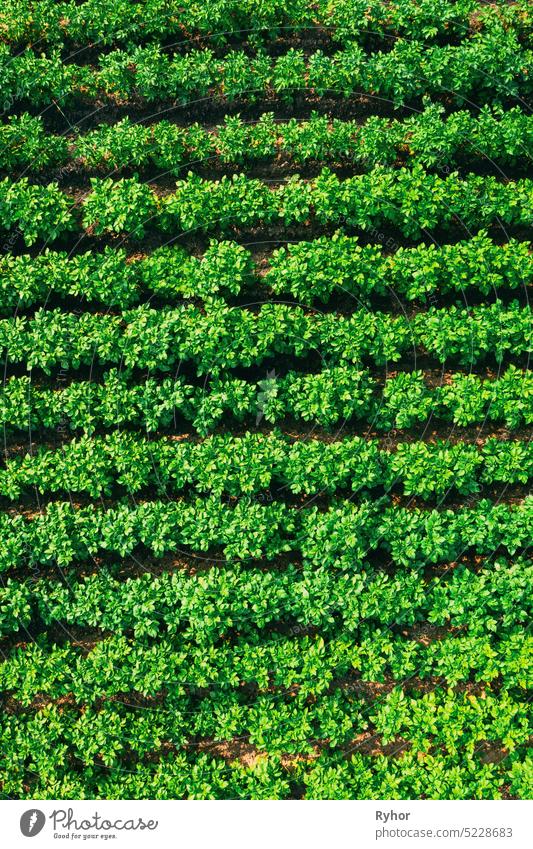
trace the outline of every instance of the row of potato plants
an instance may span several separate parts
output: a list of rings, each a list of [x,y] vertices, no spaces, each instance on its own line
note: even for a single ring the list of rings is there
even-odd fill
[[[8,430],[80,430],[89,435],[100,429],[134,425],[149,433],[175,426],[177,417],[183,417],[200,435],[205,435],[225,421],[281,423],[289,417],[327,427],[353,420],[363,420],[379,430],[412,428],[431,419],[460,426],[501,422],[514,429],[533,423],[533,377],[530,370],[521,370],[511,365],[495,379],[484,379],[474,374],[456,373],[436,387],[428,387],[422,371],[400,372],[386,378],[383,385],[370,375],[352,367],[326,368],[318,374],[289,373],[284,377],[271,377],[256,383],[229,377],[213,377],[203,386],[189,385],[182,377],[139,380],[127,371],[109,370],[100,380],[61,382],[54,387],[35,386],[29,376],[8,378],[0,388],[0,423]]]
[[[192,173],[177,182],[175,192],[163,196],[136,177],[117,180],[91,178],[91,189],[80,204],[72,204],[72,198],[55,183],[44,185],[31,184],[26,177],[16,181],[7,177],[0,181],[0,203],[1,227],[4,232],[17,231],[28,246],[40,239],[49,242],[73,232],[85,231],[87,235],[123,234],[141,240],[147,228],[169,235],[177,235],[194,231],[227,231],[283,222],[287,226],[313,222],[317,225],[341,225],[373,232],[376,227],[392,226],[408,238],[419,238],[429,230],[458,227],[475,230],[497,223],[509,226],[530,226],[533,219],[533,181],[529,179],[502,182],[495,178],[468,174],[462,179],[456,172],[444,177],[426,171],[417,163],[411,168],[390,169],[377,167],[366,173],[342,180],[326,168],[314,180],[305,180],[295,175],[273,189],[269,183],[239,173],[215,181],[202,178]]]
[[[414,725],[409,750],[428,753],[439,751],[474,759],[484,740],[501,745],[503,740],[509,753],[523,748],[528,739],[529,726],[527,701],[512,701],[506,693],[499,697],[488,694],[481,700],[463,693],[430,693],[417,698],[406,696],[401,687],[397,687],[373,708],[351,692],[339,690],[318,696],[313,702],[293,696],[259,696],[250,704],[243,704],[237,693],[217,699],[215,693],[195,705],[192,699],[171,699],[162,711],[150,707],[136,713],[127,705],[105,703],[99,708],[68,708],[62,713],[54,704],[31,715],[7,716],[0,726],[0,740],[9,748],[19,735],[28,740],[15,758],[14,765],[24,765],[30,758],[43,769],[47,759],[38,755],[33,759],[30,744],[35,729],[37,739],[48,737],[46,750],[69,752],[76,760],[88,767],[97,760],[109,768],[122,763],[132,752],[141,757],[168,747],[174,750],[189,746],[199,739],[220,741],[245,738],[256,751],[271,755],[312,754],[318,744],[322,747],[348,746],[365,730],[376,736],[383,746],[401,737]]]
[[[530,242],[511,239],[503,245],[494,244],[484,230],[469,239],[452,244],[421,244],[411,248],[399,247],[394,253],[386,254],[380,244],[360,246],[358,238],[339,231],[331,237],[321,237],[275,249],[265,263],[254,264],[252,252],[234,241],[212,241],[199,258],[177,246],[156,248],[151,254],[130,257],[124,249],[105,246],[102,252],[87,251],[76,255],[47,249],[36,256],[6,254],[0,257],[0,314],[7,314],[44,302],[53,296],[124,309],[152,297],[169,304],[184,298],[208,299],[214,296],[232,297],[242,294],[267,292],[276,295],[290,295],[302,303],[311,304],[316,300],[327,302],[334,293],[348,293],[360,301],[390,295],[424,302],[436,295],[475,292],[485,296],[505,289],[523,289],[533,281],[533,261]]]
[[[5,314],[48,300],[50,295],[91,302],[113,308],[127,308],[152,297],[171,303],[186,298],[208,299],[214,296],[231,297],[252,288],[259,278],[254,267],[251,253],[235,241],[212,241],[199,258],[178,246],[163,246],[146,255],[129,256],[124,249],[105,246],[101,252],[89,251],[73,255],[64,251],[53,251],[46,247],[38,256],[6,254],[0,257],[0,312]],[[509,251],[516,259],[517,266],[516,282],[511,277],[511,262],[494,258],[494,281],[497,275],[503,286],[518,287],[521,267],[525,270],[530,254],[511,239]],[[487,243],[487,262],[493,252]],[[484,247],[480,244],[479,249],[484,253]]]
[[[112,171],[150,166],[176,173],[198,165],[222,163],[236,165],[267,161],[279,156],[289,157],[295,165],[315,161],[356,165],[365,168],[402,162],[420,162],[424,167],[444,169],[457,164],[469,164],[489,159],[501,166],[519,164],[533,157],[533,119],[518,106],[505,112],[501,107],[484,107],[475,115],[465,110],[454,112],[444,119],[445,110],[441,104],[426,104],[424,110],[402,120],[372,116],[365,123],[328,117],[314,112],[308,121],[278,121],[272,112],[262,114],[257,121],[249,122],[238,116],[226,116],[223,124],[207,129],[196,123],[183,127],[166,120],[149,125],[135,123],[128,116],[113,124],[104,124],[84,134],[56,135],[47,132],[42,118],[27,113],[10,117],[0,128],[0,168],[7,170],[19,169],[38,171],[73,163],[86,169]]]
[[[350,758],[325,756],[310,767],[302,768],[302,780],[306,787],[305,799],[416,799],[424,798],[450,800],[506,798],[509,791],[516,798],[528,798],[533,769],[533,760],[526,754],[516,758],[511,755],[497,763],[480,762],[480,758],[468,759],[462,753],[454,757],[436,754],[423,755],[419,752],[406,752],[401,758],[373,757],[356,754]],[[122,782],[117,770],[116,785],[119,799],[121,786],[130,787],[135,799],[137,791],[141,792],[141,781]],[[157,781],[164,781],[164,768],[157,772]],[[510,836],[505,830],[498,830],[498,838],[503,837],[503,832]],[[147,780],[149,773],[147,768],[141,775]],[[69,787],[72,779],[69,774],[65,786]]]
[[[384,367],[420,350],[443,364],[453,361],[465,367],[494,359],[498,364],[508,355],[520,357],[531,351],[532,326],[530,310],[515,300],[504,306],[500,300],[468,309],[457,306],[430,309],[411,315],[397,315],[360,308],[348,316],[332,313],[310,312],[299,306],[276,303],[262,303],[255,312],[247,307],[230,307],[224,301],[214,302],[206,309],[193,305],[157,309],[144,305],[113,315],[86,312],[81,314],[40,308],[33,317],[0,318],[0,352],[6,363],[25,363],[28,369],[39,367],[49,374],[54,370],[101,364],[166,372],[186,362],[193,362],[198,375],[217,375],[226,369],[255,366],[279,356],[302,358],[314,353],[320,356],[323,366],[368,362]]]
[[[247,769],[235,761],[231,769],[241,772],[237,787],[231,780],[231,772],[223,761],[210,762],[218,781],[210,772],[206,763],[192,774],[184,753],[174,751],[169,762],[158,758],[159,767],[138,766],[121,777],[124,749],[146,752],[148,742],[154,738],[148,723],[128,716],[138,734],[135,738],[127,731],[121,734],[124,718],[117,707],[104,712],[95,723],[95,735],[87,739],[88,750],[83,750],[88,727],[82,719],[72,732],[73,717],[65,717],[70,733],[61,732],[62,723],[53,706],[38,714],[28,728],[20,721],[19,734],[6,732],[8,751],[14,739],[27,730],[43,743],[37,755],[20,745],[10,764],[8,781],[13,788],[29,777],[38,777],[44,787],[80,787],[77,795],[93,797],[101,792],[104,798],[142,797],[142,790],[137,784],[138,773],[157,782],[158,797],[215,798],[283,798],[288,794],[291,779],[308,780],[308,798],[329,798],[333,790],[337,798],[351,798],[355,789],[358,798],[383,798],[378,788],[385,788],[387,798],[412,798],[413,793],[432,798],[498,798],[506,779],[516,790],[527,785],[527,757],[521,745],[512,745],[503,771],[501,764],[487,764],[477,756],[483,747],[482,742],[476,745],[471,755],[472,739],[457,717],[458,711],[449,700],[447,706],[454,721],[447,734],[439,734],[441,727],[433,715],[423,757],[418,745],[402,755],[400,770],[395,759],[366,757],[357,774],[343,786],[340,770],[336,772],[337,759],[332,759],[334,741],[349,735],[355,711],[343,711],[332,698],[318,701],[302,710],[302,731],[298,731],[294,708],[270,702],[270,715],[266,706],[253,712],[248,723],[258,756],[258,765]],[[268,767],[285,744],[289,753],[316,752],[317,743],[327,754],[329,782],[322,772],[318,777],[301,772],[296,777],[292,768],[280,775]],[[510,739],[520,739],[523,732],[519,724],[523,718],[523,703],[508,705],[504,701],[501,722],[488,727],[500,730]],[[88,769],[74,772],[56,761],[53,766],[45,753],[59,748],[63,753],[76,751],[76,761],[92,764]],[[154,717],[154,732],[163,731],[161,714],[166,717],[172,741],[178,736],[177,724],[170,721],[171,712],[159,711]],[[307,747],[303,738],[303,729],[322,738],[313,737]],[[104,726],[106,712],[110,721],[107,731]],[[418,718],[423,711],[421,705],[414,713]],[[430,770],[431,778],[421,767],[421,763]],[[95,720],[95,714],[88,709],[87,716]],[[350,761],[343,759],[345,773]],[[145,715],[147,720],[153,715],[147,711]],[[262,781],[255,781],[257,771]],[[71,733],[75,736],[69,747]],[[355,745],[347,751],[357,751]]]
[[[14,45],[35,44],[39,47],[96,44],[103,47],[121,43],[129,44],[149,40],[163,40],[179,35],[182,44],[194,43],[198,36],[217,46],[242,41],[257,45],[281,36],[294,29],[296,33],[329,35],[335,43],[365,42],[376,37],[401,36],[428,41],[443,37],[453,39],[470,37],[474,33],[502,24],[527,38],[532,18],[528,0],[487,6],[478,0],[461,0],[444,6],[436,0],[425,0],[421,3],[410,0],[396,0],[385,7],[380,0],[319,0],[315,3],[303,0],[288,5],[280,0],[237,0],[215,1],[183,5],[175,0],[94,0],[53,2],[49,0],[5,0],[0,35],[1,41]]]
[[[344,677],[381,683],[391,676],[394,681],[407,682],[415,678],[453,687],[460,682],[481,683],[497,682],[500,692],[524,690],[532,683],[531,652],[533,640],[525,631],[500,636],[494,633],[477,636],[448,635],[427,642],[392,633],[390,629],[368,623],[363,623],[352,631],[331,626],[329,632],[304,636],[292,636],[260,631],[248,638],[236,637],[233,641],[225,640],[216,646],[196,645],[177,638],[162,637],[155,640],[128,637],[124,635],[102,635],[87,649],[76,643],[54,644],[41,635],[6,652],[0,670],[1,688],[23,705],[29,707],[37,696],[55,700],[71,694],[75,700],[89,704],[121,694],[140,693],[149,697],[164,693],[180,694],[208,689],[226,694],[247,684],[272,695],[294,689],[302,699],[324,693]]]
[[[236,496],[256,494],[273,486],[289,494],[334,493],[338,490],[360,491],[378,487],[424,498],[440,497],[452,492],[467,495],[478,492],[484,486],[528,483],[533,476],[533,443],[526,441],[503,441],[491,437],[483,446],[463,443],[400,442],[393,451],[380,449],[378,441],[356,436],[329,443],[314,439],[293,442],[277,430],[269,434],[247,433],[243,436],[217,435],[196,443],[168,438],[153,440],[120,431],[103,437],[81,437],[56,448],[38,447],[30,453],[8,457],[0,471],[0,494],[14,501],[34,490],[43,493],[87,493],[93,497],[110,496],[117,485],[132,494],[153,486],[161,493],[175,493],[192,488],[201,493]]]
[[[528,496],[516,504],[495,503],[487,499],[459,510],[392,506],[388,497],[358,503],[333,501],[325,510],[310,506],[300,509],[275,501],[265,506],[246,498],[230,505],[213,496],[172,501],[143,501],[133,506],[125,500],[110,508],[74,507],[71,502],[54,502],[31,520],[21,513],[0,513],[3,546],[0,555],[0,570],[7,571],[21,565],[68,565],[89,560],[106,551],[125,557],[142,548],[159,557],[184,547],[198,553],[217,550],[228,560],[274,559],[282,553],[297,552],[309,563],[350,570],[361,568],[370,551],[387,552],[394,563],[403,566],[435,564],[455,560],[466,550],[485,556],[502,546],[512,555],[530,543],[533,521],[533,496]]]
[[[148,572],[125,580],[120,579],[122,564],[100,567],[96,573],[80,578],[74,570],[63,575],[61,580],[48,578],[8,579],[0,589],[0,637],[18,633],[23,638],[27,630],[43,624],[49,626],[56,622],[120,634],[132,633],[139,638],[181,634],[183,639],[200,645],[215,644],[233,631],[242,635],[282,622],[296,623],[303,629],[312,626],[322,629],[333,621],[350,629],[358,628],[364,620],[395,628],[408,627],[421,622],[450,627],[470,635],[516,633],[530,620],[532,604],[529,591],[533,570],[530,559],[517,557],[511,562],[499,556],[475,570],[464,565],[456,566],[445,575],[425,577],[418,569],[406,569],[391,575],[368,566],[356,573],[340,573],[333,567],[289,564],[281,571],[267,571],[247,565],[214,565],[199,575],[191,576],[183,571],[164,572],[154,576]]]
[[[33,739],[40,742],[29,753],[25,735],[20,734],[6,742],[9,766],[3,776],[4,793],[11,798],[36,799],[189,799],[230,799],[279,800],[293,798],[295,787],[304,799],[403,799],[424,798],[450,800],[481,799],[528,798],[533,760],[521,750],[513,752],[497,763],[479,757],[468,757],[462,750],[454,756],[446,752],[402,751],[401,757],[389,757],[384,754],[361,754],[357,742],[350,746],[347,753],[336,754],[327,746],[321,756],[298,759],[260,752],[250,765],[236,759],[216,757],[214,741],[205,740],[207,753],[199,753],[194,746],[188,751],[159,752],[148,762],[142,759],[111,767],[103,766],[96,757],[90,767],[77,763],[75,769],[68,763],[66,750],[49,742],[59,733],[60,720],[52,708],[47,707],[38,715],[42,720],[32,728]],[[508,828],[495,829],[497,838],[510,837]],[[49,721],[57,730],[55,734],[46,728]],[[99,740],[105,739],[100,731]]]
[[[243,50],[229,50],[222,59],[211,48],[170,55],[158,43],[100,54],[98,66],[66,62],[57,49],[48,56],[38,56],[29,48],[14,55],[6,44],[0,44],[0,77],[6,113],[19,101],[40,108],[58,100],[63,107],[73,102],[100,100],[122,104],[140,100],[147,104],[169,99],[183,105],[195,103],[203,99],[228,103],[277,97],[292,102],[296,96],[350,96],[363,94],[389,99],[399,105],[427,96],[451,95],[461,105],[473,94],[476,103],[528,96],[532,90],[531,74],[533,53],[529,47],[523,47],[515,32],[500,26],[475,35],[458,45],[428,46],[422,41],[400,39],[389,49],[368,54],[356,43],[330,55],[320,49],[308,55],[301,49],[290,48],[284,55],[273,57],[261,51],[251,55]]]
[[[393,253],[385,254],[380,245],[359,245],[357,237],[345,235],[341,230],[332,236],[289,244],[274,251],[263,279],[275,295],[289,294],[302,303],[309,304],[316,300],[327,302],[334,293],[347,293],[361,300],[369,299],[373,295],[384,296],[391,293],[409,301],[427,301],[436,296],[474,291],[485,296],[503,289],[522,289],[533,282],[533,260],[530,242],[511,239],[503,245],[495,245],[483,230],[468,239],[452,244],[419,244],[415,247],[398,247]]]

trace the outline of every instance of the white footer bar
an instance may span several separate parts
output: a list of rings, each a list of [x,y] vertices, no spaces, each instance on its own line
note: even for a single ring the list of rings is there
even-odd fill
[[[30,846],[34,849],[63,845],[129,847],[216,849],[330,849],[365,849],[385,847],[416,849],[533,849],[533,811],[531,802],[499,801],[159,801],[8,801],[0,802],[1,831],[0,847]]]

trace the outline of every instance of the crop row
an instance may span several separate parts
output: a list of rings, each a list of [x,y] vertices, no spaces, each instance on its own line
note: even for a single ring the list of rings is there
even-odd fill
[[[39,239],[50,241],[84,229],[88,235],[123,234],[142,239],[147,227],[174,236],[191,231],[222,231],[283,222],[287,226],[313,221],[318,225],[345,225],[371,231],[379,226],[394,226],[406,237],[419,237],[428,230],[458,226],[474,230],[498,222],[510,226],[529,226],[533,219],[533,181],[526,179],[503,183],[492,177],[468,175],[463,179],[453,172],[446,178],[427,172],[418,164],[412,168],[388,169],[378,167],[367,173],[342,180],[325,168],[316,179],[308,181],[295,176],[275,189],[265,182],[241,174],[215,181],[203,179],[192,173],[178,182],[174,193],[162,197],[149,185],[131,177],[119,180],[91,178],[92,189],[79,205],[73,205],[70,197],[55,182],[44,186],[30,184],[26,177],[14,182],[6,177],[0,183],[0,210],[4,232],[17,230],[29,246]]]
[[[495,28],[454,46],[427,46],[421,41],[397,41],[391,51],[368,54],[357,44],[328,56],[321,49],[307,56],[302,51],[292,48],[284,55],[274,58],[261,52],[251,56],[241,50],[231,50],[221,59],[210,49],[170,55],[157,44],[100,54],[98,67],[64,62],[57,50],[50,57],[38,56],[30,49],[13,56],[6,45],[0,45],[0,75],[6,112],[19,100],[39,108],[58,100],[63,107],[70,102],[100,100],[121,104],[140,99],[147,103],[169,99],[184,105],[206,99],[229,103],[244,99],[248,102],[275,96],[290,101],[300,94],[322,97],[327,94],[347,97],[362,93],[392,100],[397,106],[425,95],[453,94],[461,104],[470,95],[475,95],[476,102],[528,95],[532,89],[531,73],[533,56],[531,49],[523,48],[514,32]]]
[[[407,299],[425,301],[438,294],[474,292],[486,295],[507,289],[521,289],[533,282],[533,260],[530,242],[511,239],[503,246],[495,245],[482,230],[471,239],[441,246],[421,244],[414,248],[399,248],[392,254],[385,256],[380,245],[360,246],[357,238],[338,232],[334,236],[296,243],[274,250],[266,267],[254,264],[251,252],[236,242],[212,240],[200,259],[177,246],[158,248],[149,255],[129,258],[124,249],[105,247],[102,252],[87,252],[73,256],[48,249],[36,256],[6,254],[0,258],[0,314],[8,315],[15,310],[42,303],[52,296],[68,297],[124,309],[153,296],[171,304],[183,297],[208,299],[213,296],[231,297],[240,293],[265,292],[290,296],[307,305],[318,299],[326,303],[334,292],[349,293],[360,301],[390,294]]]
[[[416,752],[440,751],[474,760],[484,740],[500,744],[503,739],[509,752],[514,752],[528,741],[528,706],[524,701],[513,701],[505,694],[499,697],[488,694],[482,699],[460,694],[429,693],[418,698],[408,697],[399,686],[373,708],[348,691],[320,695],[313,703],[295,698],[260,696],[250,705],[240,703],[238,697],[206,697],[194,711],[191,699],[170,699],[163,709],[146,708],[136,712],[126,705],[105,703],[100,709],[89,707],[82,712],[71,708],[60,711],[56,705],[32,715],[10,716],[3,720],[0,735],[3,751],[13,755],[13,773],[29,759],[42,771],[51,764],[50,753],[58,751],[68,752],[82,765],[93,766],[96,758],[107,767],[119,766],[132,751],[141,757],[164,748],[181,749],[197,739],[218,740],[246,739],[256,752],[268,755],[313,754],[317,743],[327,746],[348,746],[364,731],[369,730],[383,745],[406,736],[406,730],[414,731],[409,748]],[[38,755],[31,752],[31,739],[39,740]],[[20,749],[15,743],[21,734],[28,742]]]
[[[365,421],[379,429],[409,428],[431,419],[461,426],[503,421],[510,429],[533,423],[533,379],[530,372],[510,366],[495,380],[484,380],[476,375],[457,373],[433,389],[427,385],[422,371],[402,372],[387,378],[382,388],[368,373],[349,367],[326,368],[319,374],[288,373],[285,377],[272,376],[255,384],[238,378],[213,378],[203,387],[188,385],[183,378],[133,380],[130,374],[112,369],[104,375],[102,382],[88,381],[58,382],[55,388],[36,388],[29,377],[11,377],[0,388],[0,423],[5,427],[31,432],[43,428],[61,432],[81,430],[90,435],[97,429],[134,425],[148,432],[176,426],[176,416],[184,417],[199,434],[206,434],[225,420],[280,422],[289,417],[326,426],[356,419]]]
[[[329,639],[321,635],[288,637],[272,633],[268,642],[262,632],[248,640],[225,641],[219,646],[194,645],[178,639],[160,638],[153,642],[121,636],[102,636],[88,651],[76,644],[52,645],[41,637],[9,652],[0,666],[1,687],[24,705],[30,705],[37,694],[56,699],[72,694],[77,701],[92,703],[122,693],[138,692],[151,697],[166,691],[177,696],[187,691],[210,688],[229,694],[242,684],[255,685],[260,691],[272,693],[273,688],[296,689],[302,698],[327,692],[334,682],[357,671],[363,681],[380,682],[388,675],[401,683],[416,677],[422,679],[443,678],[450,687],[462,682],[490,682],[499,679],[502,690],[526,689],[531,680],[531,651],[533,640],[522,632],[509,635],[449,636],[426,642],[392,634],[390,630],[365,623],[352,632],[333,629]]]
[[[466,549],[485,556],[501,546],[512,555],[530,543],[533,530],[533,497],[529,496],[517,504],[496,504],[484,499],[460,511],[393,507],[388,497],[371,501],[334,503],[323,512],[314,507],[297,509],[275,501],[265,507],[244,498],[231,507],[215,497],[174,501],[149,501],[132,506],[125,502],[111,508],[75,507],[69,502],[54,502],[31,520],[20,514],[0,513],[3,544],[0,554],[0,570],[5,571],[24,564],[33,565],[55,564],[62,566],[89,560],[105,551],[125,558],[141,548],[158,557],[185,547],[199,553],[218,549],[227,560],[275,559],[281,553],[298,552],[306,562],[349,570],[360,569],[369,553],[374,551],[387,552],[393,562],[402,566],[433,564],[454,560]]]
[[[377,441],[356,437],[326,443],[315,439],[293,442],[278,432],[233,437],[227,434],[214,436],[198,443],[166,438],[154,441],[128,433],[116,432],[104,437],[82,437],[55,449],[39,447],[33,452],[8,458],[0,472],[0,495],[16,500],[29,491],[87,493],[94,498],[111,495],[116,484],[132,494],[153,486],[160,493],[174,494],[191,487],[200,493],[236,496],[256,494],[273,486],[289,494],[334,493],[345,488],[354,492],[380,487],[387,491],[398,488],[404,494],[429,498],[455,492],[466,495],[478,492],[482,486],[527,483],[533,476],[533,442],[490,440],[480,448],[475,445],[419,442],[399,443],[394,451],[380,450]]]
[[[59,46],[67,42],[82,45],[95,43],[102,46],[178,36],[184,43],[201,35],[217,46],[243,39],[257,45],[293,30],[329,33],[336,43],[364,42],[376,36],[402,36],[430,41],[438,37],[458,38],[467,37],[474,32],[503,24],[526,36],[531,22],[529,4],[521,0],[508,6],[501,4],[485,5],[478,0],[459,0],[444,6],[436,0],[424,0],[423,4],[408,0],[396,0],[385,7],[380,0],[319,0],[318,4],[304,0],[288,5],[282,0],[245,0],[225,0],[183,5],[175,0],[86,0],[82,3],[67,0],[51,3],[47,0],[5,0],[0,35],[2,41],[15,45],[29,44]]]
[[[145,256],[129,258],[124,249],[106,246],[102,252],[89,251],[76,255],[46,249],[37,256],[6,254],[0,257],[0,311],[5,314],[11,314],[15,309],[47,301],[51,294],[87,300],[109,307],[126,308],[153,296],[172,303],[183,298],[209,298],[215,295],[232,296],[252,287],[257,279],[251,253],[235,242],[213,240],[199,259],[178,246],[162,247]],[[478,240],[480,253],[490,262],[493,254],[493,281],[499,280],[503,286],[519,287],[529,265],[528,243],[511,242],[502,257],[488,239],[486,246],[481,243],[482,235]],[[516,278],[512,270],[516,263]]]
[[[165,372],[187,362],[194,362],[198,375],[217,374],[226,369],[256,365],[280,355],[300,358],[315,353],[321,357],[323,366],[369,361],[381,367],[421,350],[444,364],[452,360],[466,367],[493,357],[500,364],[505,355],[522,356],[531,350],[532,327],[530,310],[514,301],[505,306],[498,302],[466,309],[455,306],[440,308],[431,307],[410,317],[360,309],[347,316],[324,313],[309,313],[299,306],[265,303],[254,312],[247,308],[230,307],[224,302],[215,302],[206,310],[193,305],[156,309],[144,305],[116,315],[66,313],[60,310],[39,309],[33,317],[0,319],[0,354],[8,362],[25,364],[29,369],[38,367],[49,373],[55,368],[78,368],[82,365],[119,365],[126,368],[136,367]]]
[[[33,730],[34,740],[43,739],[43,744],[26,756],[27,769],[22,762],[22,754],[28,750],[19,743],[15,748],[21,755],[10,758],[11,767],[4,776],[4,793],[11,798],[36,799],[201,799],[278,800],[294,798],[294,787],[304,799],[410,799],[419,798],[451,800],[509,798],[529,798],[531,783],[531,758],[515,752],[498,763],[475,758],[466,758],[461,750],[457,756],[404,751],[401,758],[391,758],[381,755],[360,754],[356,743],[348,750],[355,753],[348,757],[342,754],[333,755],[329,748],[322,758],[306,760],[291,759],[262,755],[250,765],[244,765],[237,760],[214,758],[209,754],[173,753],[159,756],[156,763],[142,761],[124,767],[78,766],[75,770],[44,755],[53,751],[46,743],[47,737],[40,724],[41,737]],[[497,837],[509,836],[508,830],[502,827]]]
[[[422,755],[418,752],[407,752],[397,759],[383,757],[371,758],[356,753],[351,760],[342,757],[332,758],[329,754],[310,768],[303,770],[302,780],[306,788],[305,799],[403,799],[426,798],[463,800],[468,799],[502,799],[503,788],[509,789],[515,798],[527,798],[530,791],[532,763],[530,756],[502,758],[499,763],[488,763],[477,758],[466,759],[461,751],[455,758],[436,754]],[[143,779],[148,781],[149,769],[140,769],[138,777],[122,782],[118,771],[114,783],[116,798],[121,798],[120,794],[131,787],[132,798],[137,798],[136,793],[142,793],[141,784]],[[154,778],[166,790],[165,767],[161,766]],[[66,789],[72,779],[76,787],[76,780],[71,774],[66,781]],[[179,786],[170,780],[170,788]],[[213,799],[217,791],[213,790]]]
[[[369,169],[377,165],[393,166],[399,162],[418,162],[427,167],[449,168],[455,164],[473,163],[487,159],[502,166],[526,162],[533,157],[533,119],[518,107],[508,110],[484,106],[476,116],[465,110],[452,113],[444,120],[444,107],[434,104],[403,120],[372,117],[362,124],[354,120],[342,120],[313,113],[308,121],[277,121],[272,113],[263,114],[256,122],[246,122],[239,116],[226,116],[224,123],[213,129],[205,129],[197,123],[183,127],[164,120],[148,126],[132,122],[129,117],[110,125],[105,124],[82,135],[66,136],[47,133],[42,118],[26,114],[11,117],[0,128],[0,167],[7,170],[20,169],[35,171],[74,163],[85,169],[116,170],[151,166],[173,173],[198,165],[221,163],[235,165],[268,161],[278,156],[289,157],[295,165],[317,160],[322,163],[348,163]]]
[[[192,577],[180,570],[153,576],[148,571],[138,577],[119,580],[122,564],[99,568],[98,572],[79,580],[75,573],[64,575],[62,580],[35,578],[20,581],[9,578],[0,589],[0,636],[18,633],[22,639],[28,630],[57,623],[121,634],[131,632],[138,638],[181,635],[184,641],[204,645],[214,644],[231,633],[250,634],[259,628],[276,626],[280,622],[297,622],[301,630],[311,626],[323,629],[334,621],[343,627],[354,630],[367,620],[389,627],[408,627],[422,622],[459,629],[465,634],[478,636],[493,632],[514,633],[530,620],[532,604],[529,591],[533,574],[532,562],[518,557],[512,563],[499,557],[475,571],[461,565],[450,569],[446,578],[441,575],[424,578],[419,569],[398,571],[394,576],[368,568],[355,574],[315,565],[298,567],[290,562],[282,572],[237,565],[213,566]]]
[[[386,257],[376,245],[360,246],[356,238],[337,233],[332,238],[320,237],[314,240],[289,244],[274,251],[263,279],[276,295],[289,294],[303,303],[311,304],[316,299],[327,302],[334,292],[348,293],[360,300],[375,295],[383,296],[391,292],[408,300],[425,300],[448,293],[464,293],[472,290],[485,296],[501,288],[522,288],[533,282],[533,258],[530,252],[530,243],[510,239],[504,246],[495,246],[482,230],[470,239],[451,245],[420,244],[413,248],[400,248]]]

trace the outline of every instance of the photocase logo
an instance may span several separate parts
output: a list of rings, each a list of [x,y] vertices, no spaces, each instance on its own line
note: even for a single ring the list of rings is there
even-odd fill
[[[27,837],[33,837],[40,833],[44,826],[46,821],[45,813],[38,809],[30,809],[23,813],[20,819],[20,829],[23,835]]]

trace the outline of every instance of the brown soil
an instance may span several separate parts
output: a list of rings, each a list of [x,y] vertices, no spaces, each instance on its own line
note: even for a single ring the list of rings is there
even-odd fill
[[[204,161],[196,160],[178,163],[172,172],[164,171],[149,162],[141,166],[121,167],[108,166],[90,167],[82,159],[74,159],[58,168],[46,171],[46,182],[57,182],[73,200],[74,204],[79,205],[91,189],[90,178],[94,176],[120,178],[138,176],[142,182],[149,183],[157,196],[164,197],[175,190],[176,181],[183,178],[190,172],[209,180],[219,180],[224,176],[243,173],[249,178],[267,181],[274,187],[285,182],[291,175],[297,175],[304,179],[313,179],[320,175],[325,166],[342,179],[369,172],[369,167],[362,162],[346,157],[332,159],[299,161],[282,149],[278,153],[262,161],[227,162],[215,155]],[[525,159],[513,165],[505,163],[501,168],[497,162],[481,154],[474,159],[458,158],[449,167],[461,175],[474,174],[481,176],[492,176],[499,180],[520,179],[531,174],[532,162]],[[28,172],[27,167],[20,172],[4,171],[0,168],[0,172],[16,180],[28,175],[31,181],[45,172]],[[399,154],[392,167],[401,168],[411,164],[408,156]],[[441,173],[440,166],[426,168],[429,173]]]
[[[509,751],[500,744],[493,743],[488,741],[484,741],[476,746],[476,753],[480,761],[485,764],[498,764],[509,756]]]
[[[74,125],[83,132],[102,123],[114,123],[126,115],[134,122],[152,123],[163,118],[185,126],[194,122],[210,127],[223,121],[226,115],[240,114],[245,121],[256,120],[263,112],[274,112],[277,119],[289,119],[296,116],[300,119],[308,118],[313,111],[345,119],[364,118],[374,115],[395,118],[406,117],[413,113],[422,111],[424,105],[421,98],[416,98],[407,104],[397,108],[388,98],[361,93],[346,97],[328,94],[320,96],[310,91],[294,95],[291,101],[284,101],[271,90],[265,97],[258,97],[253,103],[244,98],[229,103],[216,94],[187,105],[183,105],[171,100],[158,100],[156,108],[139,97],[133,97],[130,101],[117,103],[110,100],[72,100],[67,107],[60,108],[54,103],[39,112],[43,116],[50,131],[57,132],[69,131]],[[433,97],[433,101],[442,103],[448,115],[459,108],[469,110],[476,115],[482,102],[478,100],[474,105],[467,100],[459,105],[453,94],[444,93]],[[36,111],[32,104],[22,101],[15,104],[11,112],[16,114]],[[507,109],[516,105],[517,99],[511,96],[504,105]]]
[[[352,741],[348,744],[342,747],[344,754],[351,757],[355,753],[374,757],[379,755],[393,758],[400,757],[411,748],[411,743],[403,738],[399,738],[384,745],[380,739],[380,735],[368,731],[360,734]]]
[[[267,754],[258,750],[244,739],[236,738],[238,739],[222,741],[203,740],[193,746],[198,752],[202,752],[214,757],[219,757],[230,763],[234,761],[238,761],[244,766],[249,767],[253,767],[263,758],[267,757]]]
[[[420,623],[405,629],[401,629],[401,634],[405,639],[414,641],[426,646],[434,642],[443,640],[458,633],[460,630],[449,626],[446,627],[433,625],[426,623]]]
[[[88,494],[75,492],[75,498],[69,490],[44,495],[28,494],[13,502],[0,496],[0,509],[9,516],[21,515],[31,522],[43,516],[51,505],[68,502],[75,511],[93,507],[101,511],[112,510],[117,505],[117,498],[128,497],[132,507],[159,501],[167,503],[186,503],[197,497],[210,497],[209,492],[200,492],[191,487],[179,492],[171,490],[162,493],[154,487],[145,487],[134,495],[128,496],[124,489],[117,487],[113,495],[94,499]],[[370,490],[374,498],[386,497],[391,506],[403,509],[435,510],[440,511],[472,508],[482,500],[489,500],[497,504],[520,505],[531,492],[531,487],[522,484],[514,485],[481,486],[477,492],[466,495],[459,494],[451,487],[443,494],[435,494],[426,498],[402,493],[403,486],[401,481],[388,492],[383,486],[375,487]],[[326,512],[341,498],[356,503],[365,496],[365,490],[358,494],[349,489],[338,489],[331,493],[320,491],[294,495],[285,485],[277,485],[274,480],[269,489],[249,495],[223,497],[224,503],[230,508],[236,507],[239,502],[243,501],[267,505],[282,502],[288,507],[300,511],[314,506],[321,512]],[[183,550],[192,553],[187,545]],[[206,558],[216,560],[216,556],[209,558],[209,551]]]

